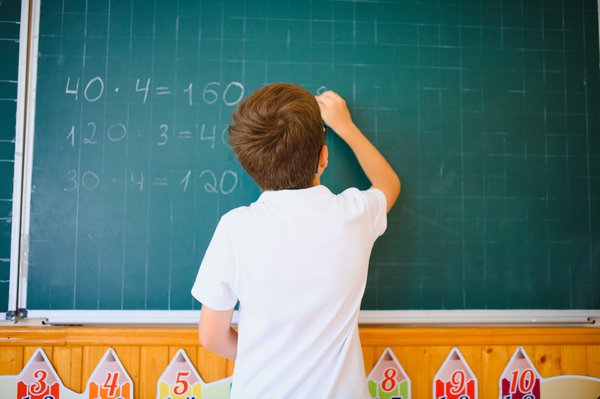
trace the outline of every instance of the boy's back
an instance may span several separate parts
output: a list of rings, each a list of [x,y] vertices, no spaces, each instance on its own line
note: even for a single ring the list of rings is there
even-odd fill
[[[243,167],[264,191],[252,206],[235,209],[221,219],[201,265],[192,293],[203,304],[199,325],[200,340],[206,348],[236,361],[233,375],[232,398],[369,398],[358,332],[358,313],[366,282],[368,263],[373,243],[386,228],[386,213],[394,203],[400,190],[400,181],[390,165],[353,123],[344,100],[333,92],[327,92],[316,98],[300,86],[288,84],[273,84],[260,89],[242,102],[235,113],[229,131],[232,148]],[[373,185],[371,190],[349,189],[337,197],[319,183],[328,163],[328,151],[324,141],[324,120],[353,150],[363,170]],[[230,327],[233,310],[239,300],[238,332]]]
[[[384,195],[378,190],[359,191],[351,188],[337,197],[322,185],[306,189],[264,192],[255,204],[234,210],[222,218],[199,272],[193,295],[206,306],[217,309],[232,307],[239,298],[239,330],[244,332],[239,337],[232,397],[257,398],[338,398],[368,398],[368,394],[357,326],[358,313],[366,281],[368,262],[373,243],[386,228],[386,203]],[[222,302],[224,292],[230,291],[230,302]]]

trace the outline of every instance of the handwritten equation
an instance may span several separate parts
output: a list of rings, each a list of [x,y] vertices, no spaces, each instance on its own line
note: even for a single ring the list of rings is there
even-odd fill
[[[156,177],[148,177],[149,172],[139,171],[133,171],[129,173],[128,182],[141,192],[150,185],[156,187],[166,187],[176,184],[180,187],[182,192],[186,193],[193,184],[199,184],[206,193],[229,195],[237,188],[239,179],[238,173],[228,168],[222,172],[216,172],[211,169],[205,169],[199,172],[188,169],[178,178],[174,180],[164,176]],[[79,171],[75,169],[71,169],[66,172],[67,178],[67,183],[63,190],[66,192],[78,190],[80,187],[88,191],[92,191],[98,188],[101,183],[101,178],[98,173],[91,170],[87,170]],[[119,179],[113,177],[108,179],[113,183],[118,183]]]
[[[128,172],[127,183],[142,192],[150,186],[157,187],[177,186],[184,194],[197,185],[208,194],[228,195],[234,192],[238,186],[239,177],[237,172],[228,168],[217,171],[211,168],[197,169],[188,165],[181,168],[185,171],[177,178],[160,176],[145,170],[135,170]],[[225,84],[215,81],[205,83],[197,94],[193,82],[189,82],[184,88],[178,91],[168,86],[154,84],[151,78],[136,78],[134,87],[128,88],[136,95],[140,104],[148,104],[150,96],[169,96],[180,95],[184,96],[188,105],[192,106],[200,102],[207,105],[212,105],[220,102],[227,107],[234,107],[243,99],[245,91],[244,85],[234,80]],[[176,141],[196,141],[206,149],[213,150],[219,145],[229,150],[227,139],[228,128],[226,124],[196,122],[193,126],[175,129],[173,124],[159,122],[147,132],[151,135],[151,143],[158,149],[167,147]],[[100,130],[98,122],[89,120],[71,124],[66,130],[63,137],[70,149],[81,151],[82,147],[102,145],[105,139],[109,143],[117,143],[125,141],[130,133],[126,121],[120,121],[109,124]],[[87,104],[101,101],[107,94],[107,86],[103,77],[95,76],[84,82],[80,77],[67,76],[63,94],[72,97],[73,101],[82,101]],[[73,167],[65,171],[63,191],[68,192],[83,189],[89,191],[97,190],[103,183],[101,173],[96,170]],[[118,183],[124,178],[108,177],[108,183]],[[116,86],[113,91],[117,93],[122,89]]]
[[[202,142],[206,142],[210,149],[214,149],[217,142],[228,148],[230,147],[227,141],[228,126],[217,126],[217,124],[197,123],[192,129],[172,129],[168,123],[161,123],[152,134],[156,135],[155,146],[165,146],[172,140],[191,140],[196,139]],[[99,136],[98,128],[96,122],[90,121],[78,127],[73,123],[64,137],[69,142],[71,147],[74,147],[80,143],[84,145],[93,145],[98,144]],[[121,122],[117,122],[108,126],[101,134],[111,142],[115,143],[123,140],[127,137],[128,131],[127,126]]]
[[[196,90],[193,82],[189,82],[185,88],[179,90],[180,94],[186,97],[188,105],[192,106],[200,102],[210,105],[220,102],[227,106],[232,107],[238,104],[243,98],[245,93],[243,84],[236,81],[231,81],[226,84],[216,81],[212,81],[204,84],[199,94],[195,94]],[[71,95],[76,102],[82,98],[87,102],[93,103],[102,99],[107,93],[108,89],[102,77],[98,76],[93,77],[83,83],[81,78],[68,76],[66,81],[65,94]],[[172,96],[177,94],[177,89],[169,86],[157,85],[149,78],[137,78],[134,87],[130,89],[137,94],[139,101],[143,104],[148,103],[149,95],[153,94],[158,97],[167,96]],[[116,86],[110,89],[115,93],[119,93],[123,88]]]

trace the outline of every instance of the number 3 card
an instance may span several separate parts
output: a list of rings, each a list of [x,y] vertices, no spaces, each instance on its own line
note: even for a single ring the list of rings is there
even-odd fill
[[[17,384],[17,399],[59,399],[62,383],[45,354],[40,348],[34,354],[19,376]]]

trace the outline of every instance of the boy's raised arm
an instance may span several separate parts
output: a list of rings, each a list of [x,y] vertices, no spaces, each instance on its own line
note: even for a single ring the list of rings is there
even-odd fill
[[[391,166],[377,149],[364,135],[360,130],[353,122],[351,116],[344,99],[336,93],[332,91],[328,91],[316,97],[324,122],[330,127],[347,143],[354,153],[361,167],[370,181],[373,188],[377,188],[383,192],[387,201],[387,212],[391,209],[400,193],[401,185],[399,178]]]

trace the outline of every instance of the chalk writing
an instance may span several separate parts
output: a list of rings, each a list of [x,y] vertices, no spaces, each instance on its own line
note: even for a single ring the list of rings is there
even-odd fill
[[[211,105],[221,103],[229,107],[235,106],[243,99],[245,92],[244,86],[241,82],[235,81],[231,81],[226,84],[216,81],[205,83],[201,92],[201,99],[204,104]],[[133,87],[133,93],[139,93],[142,104],[147,104],[151,93],[158,97],[170,96],[180,92],[187,97],[187,102],[189,106],[194,106],[194,82],[190,82],[182,89],[176,88],[161,84],[156,86],[150,77],[144,78],[136,78]],[[105,82],[103,78],[99,76],[95,76],[87,81],[83,90],[83,96],[86,101],[91,103],[96,102],[105,96]],[[72,95],[75,101],[78,101],[80,97],[80,86],[81,78],[77,77],[68,76],[66,80],[65,89],[65,94]],[[118,86],[111,90],[116,95],[121,94],[121,90]]]

